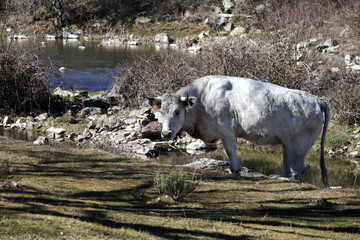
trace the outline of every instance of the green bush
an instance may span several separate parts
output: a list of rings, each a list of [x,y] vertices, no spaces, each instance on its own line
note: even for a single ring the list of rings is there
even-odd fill
[[[154,183],[154,187],[156,188],[160,195],[166,195],[170,197],[175,201],[178,201],[182,199],[188,194],[195,190],[198,184],[198,182],[190,182],[185,180],[184,176],[181,172],[180,174],[172,175],[157,174],[153,179]]]

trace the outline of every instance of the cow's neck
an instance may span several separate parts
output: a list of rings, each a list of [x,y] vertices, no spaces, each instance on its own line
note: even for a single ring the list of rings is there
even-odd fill
[[[185,115],[185,119],[183,127],[183,130],[187,132],[190,136],[199,138],[197,131],[198,133],[196,126],[197,114],[196,107],[193,108],[187,109]]]

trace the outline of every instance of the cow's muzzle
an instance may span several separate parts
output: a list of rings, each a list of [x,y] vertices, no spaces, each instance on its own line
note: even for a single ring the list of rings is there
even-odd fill
[[[170,131],[162,131],[161,133],[161,137],[165,139],[171,139],[172,135],[172,132]]]

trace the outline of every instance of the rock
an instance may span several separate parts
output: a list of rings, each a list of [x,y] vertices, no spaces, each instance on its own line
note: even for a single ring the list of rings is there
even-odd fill
[[[135,23],[138,24],[152,23],[153,22],[151,18],[143,17],[139,17],[135,19]]]
[[[330,69],[332,73],[336,73],[341,72],[341,69],[338,67],[333,67]]]
[[[46,135],[47,135],[49,139],[63,139],[64,137],[64,135],[66,131],[65,129],[61,128],[60,128],[51,127],[46,130]]]
[[[65,72],[66,68],[64,67],[60,67],[59,70],[61,72]]]
[[[81,108],[80,114],[82,115],[86,114],[84,115],[90,115],[88,114],[92,115],[101,114],[105,112],[104,110],[98,107],[86,107],[82,109]]]
[[[50,40],[54,40],[58,38],[56,35],[54,35],[46,34],[45,37],[45,39]]]
[[[71,92],[63,89],[59,87],[57,87],[56,89],[55,87],[53,94],[56,95],[60,96],[61,97],[73,97],[74,95],[75,94]],[[65,67],[64,70],[65,72]],[[60,68],[59,70],[61,71]]]
[[[196,140],[195,142],[193,142],[186,146],[186,149],[193,150],[199,150],[204,149],[206,148],[206,144],[201,140],[200,139]]]
[[[237,36],[242,35],[246,33],[246,29],[244,27],[240,26],[236,26],[230,33],[230,36]]]
[[[29,37],[25,35],[19,34],[15,34],[13,37],[13,39],[19,40],[22,39],[29,39]]]
[[[84,99],[83,101],[84,107],[96,107],[104,109],[106,109],[110,107],[110,105],[105,98],[102,97],[98,95],[96,96]]]
[[[79,35],[75,34],[68,34],[68,36],[67,34],[65,38],[70,39],[79,39]]]
[[[87,48],[84,46],[78,46],[78,49],[83,50]]]
[[[359,158],[360,156],[360,155],[359,151],[353,151],[355,152],[351,152],[349,155],[349,157],[354,158]]]
[[[349,36],[351,33],[351,28],[348,26],[346,26],[345,29],[342,30],[340,34],[341,37],[349,37]]]
[[[255,9],[255,12],[258,14],[263,13],[265,11],[266,7],[264,4],[262,4],[258,5]]]
[[[345,55],[344,60],[346,66],[348,66],[352,64],[352,59],[350,54],[346,54],[348,55]]]
[[[218,26],[222,26],[226,24],[227,20],[226,17],[222,16],[218,19],[217,24]]]
[[[45,121],[50,117],[48,113],[43,113],[35,117],[35,120],[38,121]]]
[[[10,118],[7,116],[5,116],[3,120],[3,126],[8,127],[11,122]]]
[[[48,138],[43,136],[39,136],[38,139],[33,142],[33,144],[40,145],[45,145],[49,144],[49,140]]]
[[[231,0],[223,0],[222,2],[224,9],[225,12],[229,11],[230,9],[234,8],[234,2]]]
[[[230,22],[228,23],[224,26],[224,30],[228,32],[230,32],[233,28],[233,23]]]
[[[189,53],[190,52],[193,52],[194,53],[202,51],[202,48],[196,45],[194,45],[188,48]]]
[[[188,167],[198,169],[225,169],[229,167],[229,163],[227,161],[223,161],[212,159],[206,158],[202,158],[200,159],[195,161],[191,163],[183,165],[181,166]]]
[[[155,37],[155,42],[168,43],[175,41],[169,37],[166,33],[159,33],[161,34],[157,34]]]
[[[157,121],[153,121],[151,122],[141,129],[141,137],[143,138],[147,138],[153,140],[157,139],[161,139],[161,136],[162,124]]]
[[[136,41],[131,41],[127,43],[132,46],[137,46],[138,44],[138,42]]]
[[[124,123],[128,125],[133,124],[134,124],[138,121],[137,120],[136,118],[127,118],[129,119],[125,119],[124,122]]]

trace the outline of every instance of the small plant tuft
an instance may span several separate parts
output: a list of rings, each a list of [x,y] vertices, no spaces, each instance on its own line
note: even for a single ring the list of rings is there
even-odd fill
[[[0,180],[6,180],[11,173],[12,171],[11,164],[12,166],[11,161],[5,158],[1,155],[0,156]]]
[[[154,178],[154,187],[156,188],[160,195],[166,195],[170,197],[175,201],[179,201],[185,197],[187,195],[195,190],[199,183],[197,182],[192,181],[190,182],[185,180],[184,174],[180,173],[181,174],[171,175],[157,174]]]

